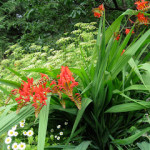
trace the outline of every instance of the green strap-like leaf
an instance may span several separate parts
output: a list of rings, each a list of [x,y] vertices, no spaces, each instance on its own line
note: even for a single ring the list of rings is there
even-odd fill
[[[85,110],[87,107],[92,101],[92,100],[88,98],[84,98],[83,100],[82,98],[82,103],[81,110],[78,111],[76,119],[74,123],[72,131],[70,136],[66,144],[68,144],[72,137],[81,119]]]
[[[73,150],[87,150],[88,146],[90,145],[91,141],[84,141]]]
[[[30,105],[23,107],[18,114],[15,112],[13,112],[4,117],[0,120],[0,136],[4,133],[6,132],[12,127],[17,124],[22,120],[28,117],[34,113],[34,108]]]
[[[46,133],[47,129],[48,119],[49,112],[50,100],[50,96],[47,100],[47,105],[43,107],[41,111],[40,110],[39,118],[39,122],[38,137],[38,141],[37,150],[44,150],[45,142]]]
[[[24,76],[18,72],[12,69],[13,68],[5,67],[20,78],[25,81],[27,81],[27,77]]]
[[[136,52],[139,48],[145,41],[150,35],[150,28],[146,33],[145,31],[145,35],[144,33],[141,38],[137,41],[128,49],[127,50],[124,54],[124,55],[121,56],[117,63],[118,64],[115,64],[111,70],[111,74],[113,79],[117,76],[120,71],[121,71],[125,64],[127,64],[127,63]]]
[[[8,80],[0,79],[0,83],[5,85],[10,86],[16,88],[18,88],[22,85],[19,83],[14,81]]]
[[[150,102],[146,102],[142,101],[144,102],[132,103],[127,103],[113,106],[104,112],[109,113],[115,113],[126,112],[133,111],[142,110],[143,109],[150,108]]]
[[[113,141],[114,143],[122,145],[126,145],[131,144],[137,139],[145,133],[149,131],[150,131],[150,127],[146,128],[135,134],[127,138],[123,139],[117,139]]]
[[[150,150],[150,143],[144,142],[140,143],[137,143],[137,146],[142,150]]]
[[[149,90],[150,92],[150,85],[145,85],[147,86],[143,85],[132,85],[130,86],[125,89],[124,90],[124,91],[135,90]]]

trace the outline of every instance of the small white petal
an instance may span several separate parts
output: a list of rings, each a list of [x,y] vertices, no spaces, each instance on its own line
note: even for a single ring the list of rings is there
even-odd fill
[[[20,127],[23,128],[24,127],[24,123],[20,123]]]
[[[27,133],[27,137],[28,135],[29,137],[33,135],[33,131],[31,130],[30,129]]]
[[[11,137],[7,137],[5,140],[6,145],[7,144],[10,144],[12,140]]]
[[[58,124],[57,129],[61,128],[61,125],[59,125]]]
[[[18,132],[14,132],[14,136],[17,136],[18,134]]]
[[[58,133],[61,135],[63,135],[63,132]]]
[[[68,122],[65,122],[64,125],[68,125]]]
[[[18,147],[20,150],[24,150],[26,148],[26,144],[22,142],[21,142]]]
[[[8,132],[8,136],[11,136],[9,137],[14,136],[14,130],[9,130]]]
[[[17,143],[13,143],[12,145],[12,149],[15,150],[13,149],[18,149],[18,144]]]
[[[25,119],[21,121],[19,122],[21,123],[25,123]]]
[[[25,135],[26,137],[27,133],[26,130],[25,132],[24,130],[23,135]]]
[[[16,125],[12,127],[12,130],[16,130],[17,126],[18,125]]]
[[[54,129],[49,130],[52,132],[54,132]]]
[[[10,145],[7,145],[7,150],[10,150]]]
[[[60,140],[60,137],[58,135],[57,140]]]

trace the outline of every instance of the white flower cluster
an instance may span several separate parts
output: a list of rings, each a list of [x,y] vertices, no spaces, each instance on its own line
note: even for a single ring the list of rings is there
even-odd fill
[[[34,134],[32,130],[27,130],[29,131],[24,131],[23,134],[24,136],[28,136],[29,137],[33,136],[33,134]]]
[[[10,150],[11,149],[10,145],[7,144],[10,144],[12,141],[12,137],[16,137],[18,134],[17,130],[16,132],[17,126],[16,124],[15,126],[14,126],[8,131],[7,135],[9,135],[5,138],[5,142],[7,145],[7,149]],[[12,149],[15,150],[24,150],[26,148],[26,144],[22,142],[18,143],[14,142],[13,144],[12,142]],[[25,124],[25,120],[23,120],[19,123],[21,128],[23,128]],[[28,134],[29,136],[33,135],[33,131],[32,130],[30,131],[29,129]]]
[[[55,135],[54,138],[58,140],[60,140],[62,138],[60,137],[64,135],[65,134],[61,131],[60,130],[59,134]],[[61,129],[62,125],[57,125],[56,127],[57,129]],[[65,127],[66,126],[68,125],[68,121],[67,119],[64,123]],[[54,131],[54,129],[51,129],[50,132],[53,133]],[[62,130],[64,130],[63,128]],[[53,138],[53,135],[52,136]]]
[[[17,144],[16,142],[12,144],[12,149],[15,150],[25,150],[26,146],[26,144],[22,142],[18,144],[18,142]],[[10,149],[10,145],[9,146],[8,144],[7,149]]]
[[[20,127],[23,128],[25,125],[25,120],[22,120],[20,123]]]

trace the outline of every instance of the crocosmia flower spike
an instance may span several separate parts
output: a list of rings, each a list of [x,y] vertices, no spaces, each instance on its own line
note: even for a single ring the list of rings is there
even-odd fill
[[[149,2],[148,1],[142,0],[141,1],[137,1],[133,4],[137,5],[136,9],[137,7],[137,10],[143,10],[143,11],[148,9],[149,8],[149,4],[148,6]]]
[[[104,7],[102,3],[101,6],[100,4],[98,8],[95,8],[91,11],[93,11],[95,17],[99,18],[103,15],[104,9]]]
[[[149,21],[148,17],[145,17],[144,14],[139,12],[137,16],[139,18],[137,19],[139,23],[144,24],[145,24],[145,25],[149,23]]]

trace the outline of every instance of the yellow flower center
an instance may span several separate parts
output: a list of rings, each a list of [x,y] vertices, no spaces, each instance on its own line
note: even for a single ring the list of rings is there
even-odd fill
[[[25,147],[23,146],[25,145],[20,145],[21,148]]]

